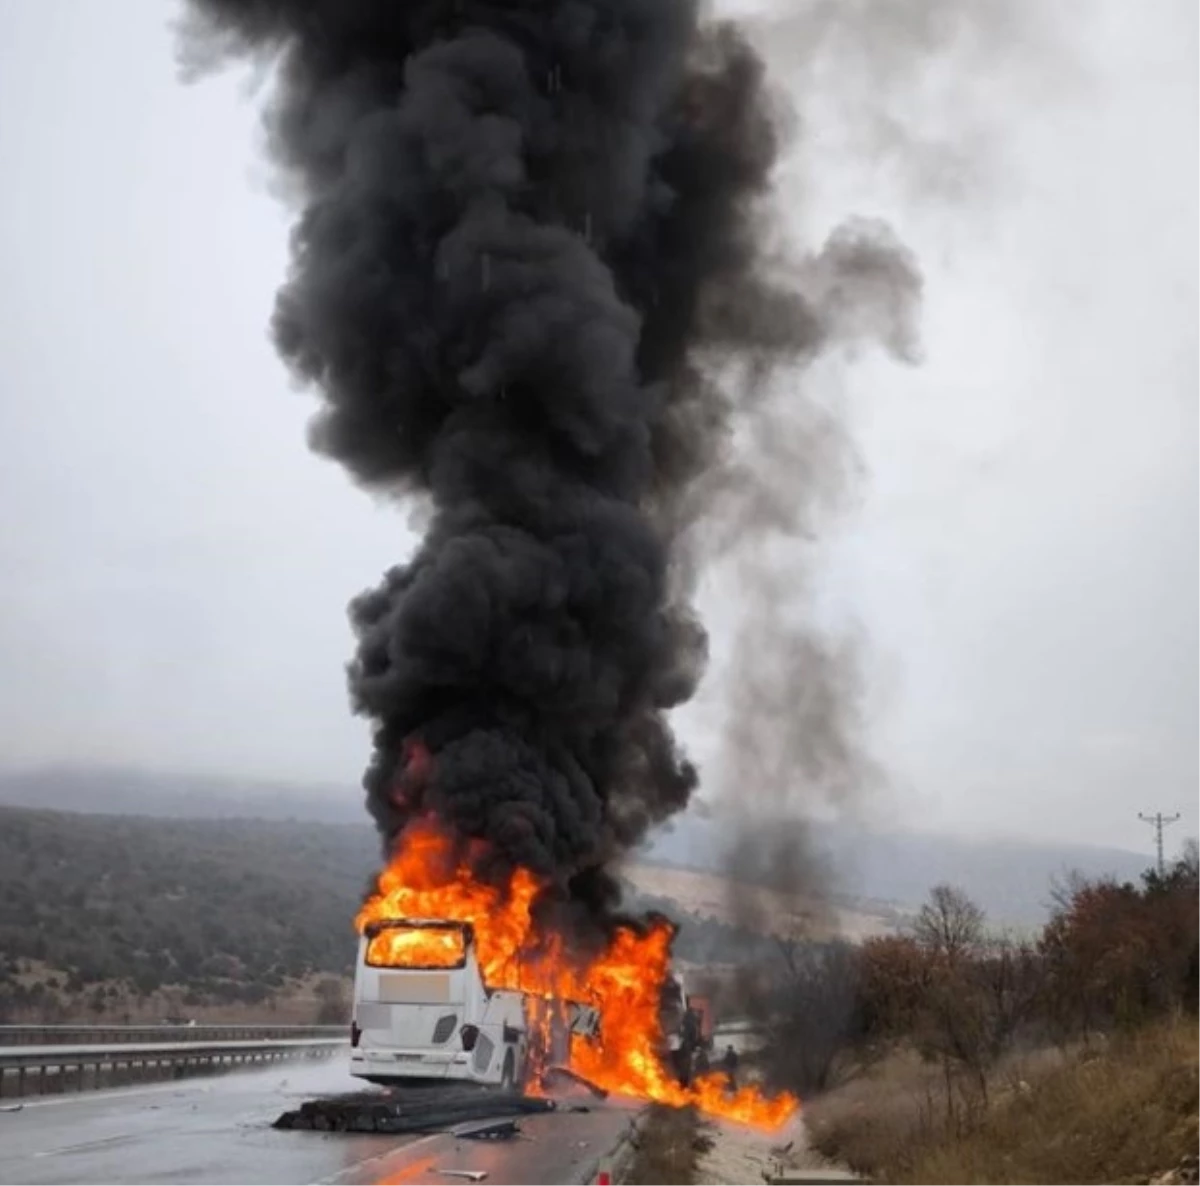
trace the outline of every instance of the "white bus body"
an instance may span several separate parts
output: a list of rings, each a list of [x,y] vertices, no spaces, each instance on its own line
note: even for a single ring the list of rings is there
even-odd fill
[[[535,1016],[550,1013],[541,1000],[517,991],[488,988],[481,975],[470,926],[438,920],[391,920],[370,925],[360,939],[356,969],[351,1037],[351,1074],[376,1083],[419,1080],[455,1079],[521,1089],[535,1057],[546,1065],[566,1061],[569,1032],[594,1035],[599,1021],[595,1010],[568,1002],[553,1011],[549,1050],[533,1050],[540,1038]],[[407,955],[404,946],[412,938],[414,946],[432,937],[441,949],[431,958],[425,941],[426,955]],[[371,943],[375,940],[400,945],[385,957]]]

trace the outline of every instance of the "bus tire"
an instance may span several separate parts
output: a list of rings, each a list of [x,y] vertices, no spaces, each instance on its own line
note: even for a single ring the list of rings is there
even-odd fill
[[[510,1048],[506,1053],[504,1059],[500,1084],[501,1090],[505,1092],[516,1092],[518,1089],[516,1071],[516,1058],[514,1050]]]

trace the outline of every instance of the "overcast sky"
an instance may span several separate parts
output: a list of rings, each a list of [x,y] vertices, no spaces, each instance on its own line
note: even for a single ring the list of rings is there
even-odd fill
[[[845,375],[867,475],[859,507],[830,541],[824,583],[866,636],[874,749],[890,777],[879,815],[913,825],[1147,846],[1138,810],[1181,810],[1194,834],[1197,808],[1197,17],[1194,2],[1075,0],[1057,5],[1054,29],[1007,17],[1044,8],[979,1],[975,25],[892,54],[905,35],[871,30],[862,0],[842,0],[837,31],[773,37],[773,57],[803,110],[804,134],[782,182],[798,237],[817,237],[848,213],[885,216],[916,253],[926,277],[922,366],[905,369],[868,356]],[[0,0],[0,438],[0,765],[94,761],[354,785],[367,753],[365,726],[349,717],[342,668],[352,648],[344,605],[412,545],[403,514],[375,505],[303,445],[311,398],[291,391],[264,330],[286,262],[287,214],[270,195],[258,145],[258,107],[243,74],[180,85],[165,5],[151,0]],[[681,728],[706,763],[718,756],[697,712]],[[946,3],[896,2],[895,8],[937,14]]]

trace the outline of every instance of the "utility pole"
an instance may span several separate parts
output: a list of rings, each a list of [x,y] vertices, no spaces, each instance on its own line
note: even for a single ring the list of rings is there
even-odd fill
[[[1165,876],[1165,867],[1163,841],[1163,831],[1166,826],[1178,821],[1181,817],[1179,813],[1167,816],[1160,812],[1151,815],[1138,812],[1138,819],[1154,826],[1156,838],[1157,868],[1160,879]]]

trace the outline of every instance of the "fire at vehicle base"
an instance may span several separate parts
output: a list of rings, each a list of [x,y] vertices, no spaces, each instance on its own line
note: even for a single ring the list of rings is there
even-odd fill
[[[609,1092],[567,1066],[556,1065],[547,1068],[540,1078],[543,1090],[552,1092],[565,1088],[577,1086],[585,1089],[598,1099],[604,1099],[608,1097]]]

